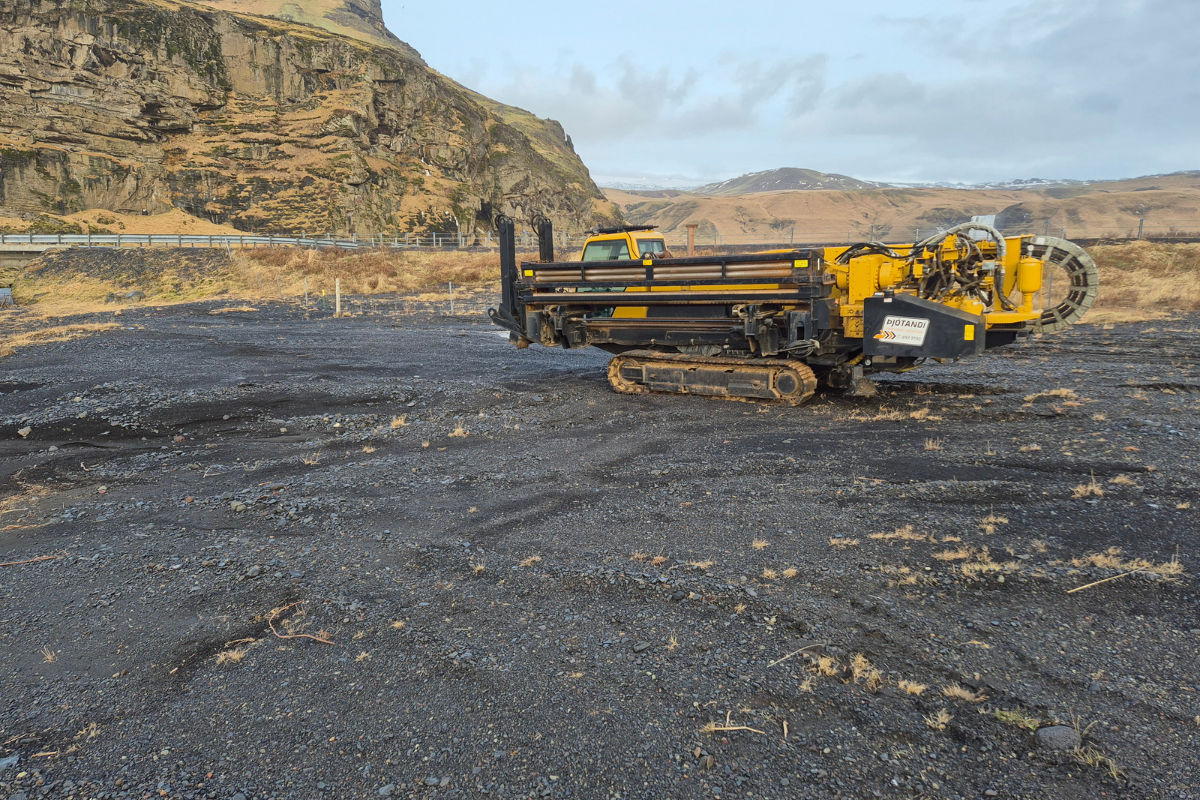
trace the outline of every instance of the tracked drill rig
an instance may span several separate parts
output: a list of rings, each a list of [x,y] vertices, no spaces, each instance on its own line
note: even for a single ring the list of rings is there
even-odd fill
[[[662,236],[650,228],[630,226],[598,230],[586,241],[580,261],[554,261],[552,224],[546,219],[533,220],[539,243],[539,261],[517,263],[513,220],[499,218],[502,303],[488,313],[519,349],[533,344],[570,349],[595,346],[614,354],[607,373],[615,391],[681,393],[797,405],[812,397],[820,384],[858,396],[873,394],[872,373],[910,371],[928,359],[947,360],[977,355],[1034,333],[1053,333],[1079,320],[1094,303],[1098,286],[1097,266],[1083,248],[1063,239],[1041,236],[1003,237],[995,228],[979,223],[962,224],[916,243],[900,245],[876,242],[742,254],[671,257]],[[1041,297],[1057,273],[1061,297],[1048,302]]]

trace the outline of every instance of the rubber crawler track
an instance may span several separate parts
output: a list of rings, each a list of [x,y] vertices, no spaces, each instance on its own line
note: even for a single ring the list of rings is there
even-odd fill
[[[693,394],[735,400],[797,406],[812,398],[817,388],[817,379],[811,368],[802,362],[789,359],[710,357],[648,351],[631,351],[614,357],[609,363],[608,372],[609,381],[615,391],[627,394],[660,393],[665,394]],[[662,388],[662,384],[651,385],[630,379],[629,373],[641,371],[643,375],[656,368],[675,371],[681,369],[695,372],[699,380],[691,384],[681,384],[674,388]],[[754,392],[739,393],[737,385],[722,385],[706,382],[704,373],[713,371],[714,366],[720,372],[730,374],[740,373],[743,378],[754,383],[757,388]]]

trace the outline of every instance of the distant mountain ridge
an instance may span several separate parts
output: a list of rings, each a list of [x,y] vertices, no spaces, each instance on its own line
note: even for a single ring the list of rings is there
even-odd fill
[[[727,196],[776,191],[815,190],[831,190],[846,191],[887,188],[888,184],[860,180],[843,175],[822,173],[818,171],[798,168],[779,168],[747,174],[721,182],[704,185],[692,190],[697,194],[717,196]]]
[[[709,196],[731,196],[780,191],[857,191],[879,189],[933,189],[998,190],[1005,191],[1067,189],[1103,185],[1150,181],[1163,178],[1176,179],[1200,178],[1200,170],[1183,171],[1112,180],[1086,180],[1031,178],[970,184],[958,182],[890,182],[866,181],[843,175],[798,168],[779,168],[746,174],[723,181],[693,187],[659,185],[652,182],[621,182],[605,183],[604,188],[632,192],[654,192],[667,190]]]

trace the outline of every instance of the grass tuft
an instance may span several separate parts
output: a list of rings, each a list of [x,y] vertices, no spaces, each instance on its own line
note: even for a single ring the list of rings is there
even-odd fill
[[[1024,710],[1018,707],[1017,709],[1009,710],[997,709],[993,711],[993,716],[999,721],[1008,725],[1032,731],[1035,731],[1042,725],[1040,720],[1027,714]]]
[[[977,703],[986,700],[986,696],[956,683],[952,683],[941,687],[941,694],[946,697],[952,699],[961,700],[966,702]]]
[[[938,710],[935,714],[927,715],[924,720],[928,728],[937,731],[944,731],[948,724],[955,718],[944,708]]]
[[[243,660],[247,653],[246,649],[235,649],[222,650],[216,654],[216,664],[220,666],[239,663]]]

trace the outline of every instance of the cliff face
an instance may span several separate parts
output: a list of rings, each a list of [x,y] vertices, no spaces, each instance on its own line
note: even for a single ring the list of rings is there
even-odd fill
[[[304,25],[167,0],[5,0],[0,7],[0,216],[72,212],[90,208],[153,214],[175,208],[250,232],[473,230],[487,228],[498,211],[523,221],[544,213],[561,228],[578,230],[620,215],[595,186],[558,123],[484,99],[435,72],[403,47],[375,45]]]
[[[264,16],[319,27],[330,32],[399,50],[417,60],[421,60],[417,52],[385,27],[380,0],[304,0],[297,2],[290,0],[199,0],[203,5],[245,15]]]

